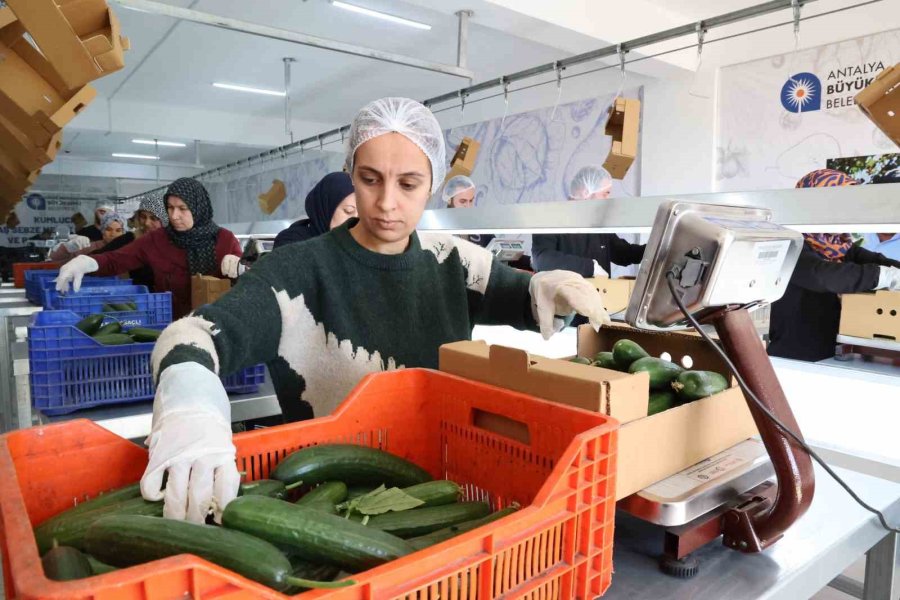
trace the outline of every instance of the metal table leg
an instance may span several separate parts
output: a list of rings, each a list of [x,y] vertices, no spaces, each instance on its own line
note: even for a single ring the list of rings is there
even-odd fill
[[[900,596],[900,536],[895,533],[890,533],[867,552],[864,587],[863,596],[864,600],[897,600]]]

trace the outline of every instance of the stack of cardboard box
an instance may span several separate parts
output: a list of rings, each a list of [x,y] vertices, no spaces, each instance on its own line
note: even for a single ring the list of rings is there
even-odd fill
[[[124,67],[124,51],[129,48],[129,41],[120,35],[119,22],[104,0],[8,0],[6,8],[0,8],[0,217],[8,213],[38,176],[42,167],[53,161],[62,144],[62,129],[95,98],[97,92],[87,83]]]

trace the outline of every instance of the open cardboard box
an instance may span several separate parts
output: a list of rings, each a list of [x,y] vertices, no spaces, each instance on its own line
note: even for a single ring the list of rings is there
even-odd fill
[[[28,171],[35,171],[52,162],[62,146],[63,131],[61,130],[51,137],[50,142],[45,146],[37,146],[20,130],[0,113],[0,148],[5,149],[9,155],[23,168]]]
[[[472,138],[464,137],[460,143],[450,163],[451,166],[445,178],[444,183],[446,183],[452,178],[459,175],[470,176],[474,170],[476,161],[480,148],[480,143]]]
[[[90,82],[124,67],[124,51],[130,48],[130,43],[121,34],[119,21],[107,5],[106,0],[10,0],[8,4],[69,90],[76,90]]]
[[[757,434],[757,430],[741,391],[734,387],[714,396],[686,404],[648,417],[649,379],[646,373],[630,374],[553,359],[528,355],[526,351],[498,346],[487,346],[484,342],[464,341],[442,346],[440,350],[440,370],[460,376],[612,416],[622,424],[618,432],[617,501]],[[598,334],[588,325],[579,328],[578,353],[582,356],[592,356],[601,350],[609,350],[618,339],[629,338],[654,355],[669,352],[676,362],[690,355],[694,368],[728,373],[720,358],[700,338],[634,330],[629,328],[603,327]]]
[[[629,99],[618,97],[614,101],[606,127],[605,133],[613,138],[609,154],[604,163],[604,168],[616,179],[623,180],[637,155],[640,119],[640,101],[636,99]]]
[[[9,22],[0,31],[0,112],[11,125],[30,140],[30,144],[39,148],[49,148],[55,135],[96,96],[96,91],[88,85],[72,92],[50,65],[46,58],[25,39],[23,25],[17,21],[9,21],[9,8],[0,9],[0,23]]]
[[[882,339],[900,341],[900,292],[880,290],[875,292],[854,294],[843,294],[841,300],[842,306],[839,333],[846,336],[873,339]]]
[[[855,98],[855,103],[870,120],[890,139],[900,147],[900,120],[896,116],[900,111],[900,62],[882,71],[871,84],[861,91]]]
[[[612,279],[600,277],[587,278],[587,280],[596,287],[603,297],[604,306],[610,314],[620,312],[627,308],[635,283],[635,279],[631,278],[622,278]]]

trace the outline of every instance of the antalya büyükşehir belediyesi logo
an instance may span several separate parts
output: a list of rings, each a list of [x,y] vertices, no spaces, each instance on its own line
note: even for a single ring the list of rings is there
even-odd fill
[[[782,107],[789,112],[798,113],[820,110],[822,99],[822,86],[818,77],[811,73],[806,72],[793,75],[783,86],[780,95]]]

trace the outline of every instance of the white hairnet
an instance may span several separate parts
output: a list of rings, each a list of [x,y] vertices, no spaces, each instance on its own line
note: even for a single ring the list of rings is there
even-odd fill
[[[612,177],[608,171],[601,167],[584,167],[578,171],[569,186],[569,198],[579,200],[588,198],[593,194],[611,189],[612,185]]]
[[[446,174],[446,153],[443,132],[437,120],[429,109],[417,101],[405,98],[393,97],[372,101],[360,110],[351,126],[345,163],[349,172],[352,172],[355,153],[361,145],[370,140],[385,134],[393,132],[401,134],[419,147],[431,163],[432,177],[431,191],[433,195],[440,186]]]
[[[475,183],[468,177],[464,175],[458,175],[451,178],[444,187],[442,198],[444,202],[449,204],[453,197],[470,189],[475,189],[476,187]]]

